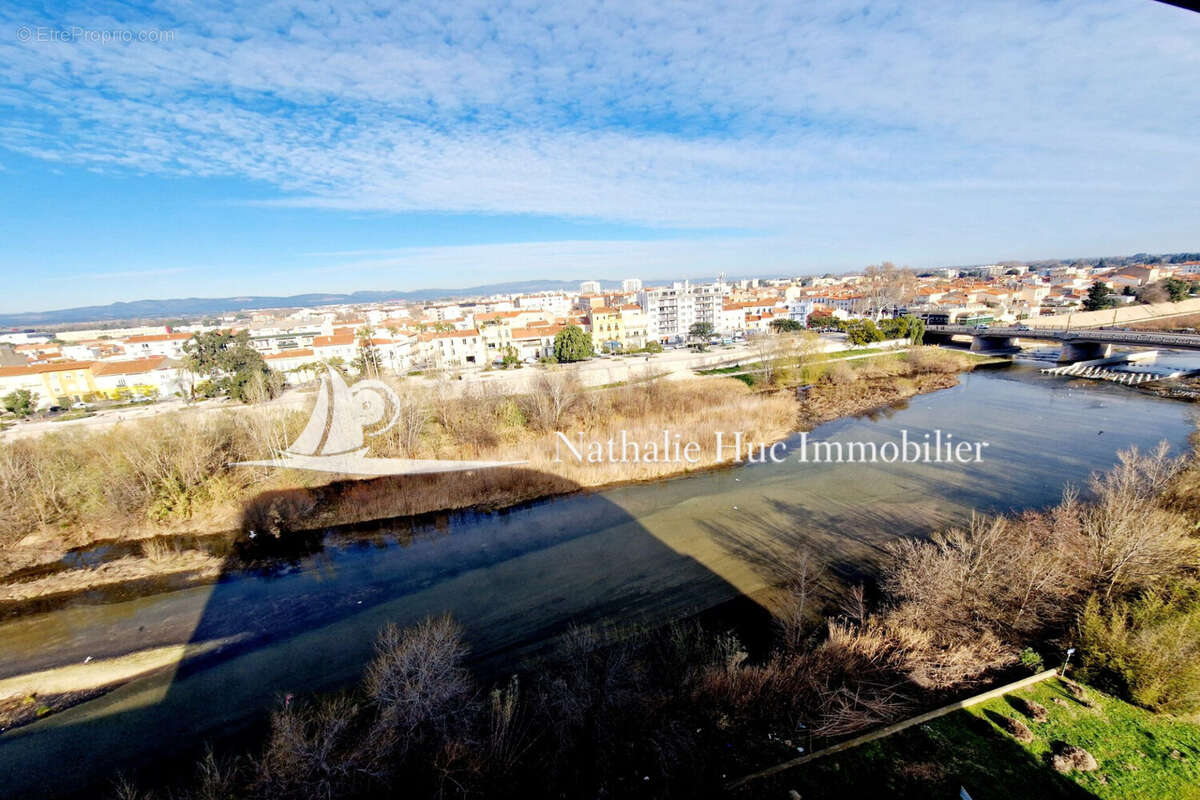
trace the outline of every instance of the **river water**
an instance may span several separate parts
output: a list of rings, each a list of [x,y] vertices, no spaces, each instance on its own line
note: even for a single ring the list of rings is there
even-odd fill
[[[1093,471],[1110,467],[1123,447],[1151,448],[1164,439],[1181,453],[1193,428],[1190,406],[1111,384],[1042,376],[1033,362],[966,374],[955,388],[914,398],[900,409],[821,425],[807,441],[888,442],[939,431],[957,440],[988,442],[982,463],[799,464],[799,437],[788,440],[790,459],[543,501],[503,512],[454,514],[329,533],[315,552],[269,570],[231,571],[215,584],[117,602],[84,598],[72,605],[0,624],[0,678],[149,648],[237,639],[209,656],[128,684],[104,696],[0,736],[0,796],[26,797],[87,794],[118,768],[137,768],[175,754],[193,752],[203,740],[258,724],[286,692],[301,694],[344,686],[359,676],[377,631],[386,623],[410,624],[430,614],[450,612],[463,624],[477,667],[494,674],[547,647],[572,624],[658,623],[762,598],[791,554],[806,549],[842,579],[869,574],[888,541],[965,521],[973,511],[998,512],[1053,504],[1068,483],[1082,486]],[[1200,366],[1196,356],[1173,356],[1172,362]]]

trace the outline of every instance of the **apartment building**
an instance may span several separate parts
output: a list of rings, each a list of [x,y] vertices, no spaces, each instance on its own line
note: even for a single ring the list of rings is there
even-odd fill
[[[708,322],[716,330],[722,325],[724,300],[728,290],[726,283],[720,282],[692,285],[689,281],[674,282],[669,286],[643,289],[639,294],[639,303],[647,318],[648,337],[660,341],[687,338],[692,325],[699,322]]]
[[[544,292],[530,295],[522,295],[517,298],[516,307],[521,310],[538,310],[546,312],[553,318],[565,317],[570,313],[572,306],[572,299],[566,293]]]
[[[646,316],[639,305],[633,304],[618,306],[598,306],[591,308],[588,318],[588,325],[593,341],[593,349],[599,352],[614,352],[640,349],[646,344],[648,331]]]

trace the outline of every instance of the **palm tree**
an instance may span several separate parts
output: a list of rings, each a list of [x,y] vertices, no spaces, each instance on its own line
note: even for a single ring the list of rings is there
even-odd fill
[[[368,377],[378,378],[379,374],[380,361],[378,353],[373,343],[374,329],[368,324],[356,331],[359,349],[359,356],[356,360],[356,365],[360,373]]]

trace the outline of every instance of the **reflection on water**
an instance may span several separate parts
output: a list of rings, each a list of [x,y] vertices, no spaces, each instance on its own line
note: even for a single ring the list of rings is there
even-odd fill
[[[1069,386],[1029,365],[965,375],[959,387],[912,399],[904,408],[821,426],[809,440],[898,442],[902,428],[912,437],[937,429],[961,439],[990,442],[982,464],[762,464],[538,502],[505,512],[457,514],[325,534],[317,551],[268,570],[231,570],[219,583],[116,603],[76,605],[0,624],[0,677],[141,649],[236,638],[237,643],[160,676],[136,681],[101,698],[0,737],[0,770],[45,791],[44,779],[76,787],[122,764],[150,759],[161,752],[192,748],[200,738],[253,722],[284,693],[329,689],[353,680],[369,657],[374,634],[385,622],[412,623],[428,614],[450,611],[463,623],[480,669],[504,669],[545,647],[570,624],[610,621],[659,623],[745,597],[763,598],[788,552],[807,547],[847,579],[868,573],[887,541],[963,520],[972,510],[999,511],[1054,503],[1067,482],[1083,484],[1092,471],[1112,465],[1119,449],[1133,445],[1146,448],[1164,439],[1181,449],[1191,429],[1188,406],[1105,383]]]

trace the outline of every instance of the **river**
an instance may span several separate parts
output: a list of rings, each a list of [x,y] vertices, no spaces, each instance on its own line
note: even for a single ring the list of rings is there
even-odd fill
[[[69,606],[0,623],[0,678],[155,647],[237,639],[210,655],[132,682],[106,695],[0,736],[0,794],[15,797],[94,795],[111,773],[195,752],[203,740],[258,724],[284,694],[329,690],[355,680],[370,657],[374,635],[386,623],[410,624],[429,614],[450,612],[463,624],[477,668],[489,673],[508,668],[549,645],[572,624],[657,623],[761,598],[790,553],[805,548],[845,580],[870,573],[889,540],[964,521],[972,511],[995,512],[1053,504],[1068,483],[1083,485],[1092,471],[1109,467],[1123,447],[1151,448],[1164,438],[1181,453],[1192,430],[1191,407],[1111,384],[1042,376],[1033,362],[965,374],[957,387],[913,399],[898,409],[822,425],[808,436],[810,441],[898,441],[938,430],[957,439],[989,442],[979,464],[805,464],[794,461],[728,468],[652,483],[570,495],[495,513],[461,513],[329,533],[316,551],[267,570],[228,572],[218,583],[116,602],[84,597]]]

